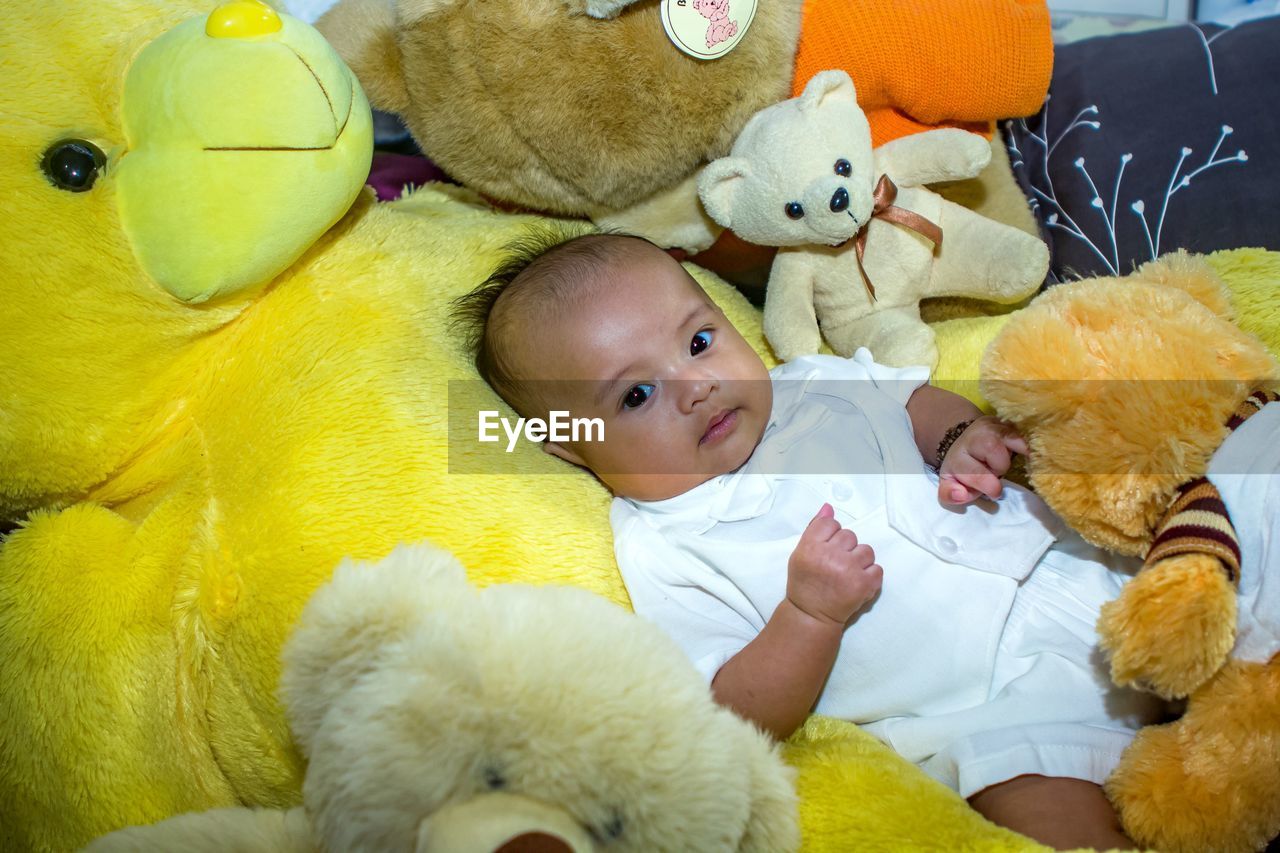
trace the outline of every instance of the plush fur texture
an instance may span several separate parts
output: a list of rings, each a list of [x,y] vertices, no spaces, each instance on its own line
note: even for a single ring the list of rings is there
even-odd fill
[[[401,114],[426,153],[453,177],[492,198],[523,207],[564,214],[601,216],[624,209],[682,181],[703,162],[726,152],[738,130],[757,109],[787,96],[801,15],[801,0],[759,3],[749,34],[726,58],[704,63],[676,51],[661,28],[658,3],[636,3],[605,22],[589,16],[582,0],[532,0],[528,3],[392,0],[348,0],[327,13],[318,26],[365,84],[374,106]]]
[[[869,128],[849,76],[840,70],[815,75],[800,97],[767,107],[751,119],[728,156],[710,163],[699,178],[699,193],[711,218],[753,244],[781,246],[771,270],[765,307],[765,331],[775,352],[784,360],[817,352],[823,339],[839,354],[849,356],[859,347],[868,347],[879,361],[894,365],[937,364],[934,334],[921,318],[918,303],[927,297],[960,296],[1012,303],[1032,295],[1044,279],[1049,259],[1047,247],[1036,236],[984,218],[925,189],[923,184],[972,177],[988,165],[989,147],[981,137],[951,128],[907,136],[873,150]],[[922,216],[942,230],[941,246],[901,225],[873,217],[873,191],[884,174],[898,185],[897,206]],[[864,267],[875,293],[863,286],[855,236],[867,226]]]
[[[602,846],[619,851],[737,850],[770,853],[797,849],[799,836],[791,772],[767,737],[713,701],[702,679],[676,645],[655,627],[596,595],[575,588],[496,585],[479,592],[467,583],[461,565],[441,550],[405,546],[375,565],[344,563],[310,601],[285,649],[282,688],[294,734],[309,763],[302,790],[318,851],[429,851],[492,850],[512,837],[542,831],[584,852]],[[136,842],[164,839],[171,850],[189,850],[226,836],[226,812],[206,826],[189,817],[113,834],[90,846],[92,851],[133,850]],[[245,826],[263,826],[264,813],[241,809]],[[282,817],[278,827],[289,828],[297,810]]]
[[[868,93],[877,143],[956,121],[988,131],[992,120],[1035,112],[1044,98],[1053,61],[1049,16],[1043,0],[861,0],[852,8],[842,0],[771,0],[757,4],[752,24],[734,52],[707,63],[679,53],[662,31],[657,0],[343,0],[317,23],[365,85],[374,106],[401,115],[425,152],[462,183],[508,205],[591,218],[692,252],[707,247],[689,234],[706,230],[693,193],[680,192],[681,183],[707,161],[724,155],[752,113],[783,98],[821,69],[842,68]],[[999,184],[1014,185],[1011,172],[988,176]],[[645,209],[632,209],[655,196]]]
[[[498,213],[467,192],[433,186],[395,204],[376,206],[367,194],[276,277],[196,306],[175,298],[146,273],[123,230],[113,169],[130,149],[121,124],[121,90],[131,62],[151,40],[208,6],[144,0],[0,5],[0,51],[19,84],[0,87],[0,189],[20,226],[0,235],[0,366],[6,378],[0,425],[0,523],[9,530],[0,549],[0,850],[68,850],[121,826],[155,822],[179,813],[244,805],[279,809],[299,804],[304,765],[277,697],[280,648],[305,602],[344,556],[379,560],[399,542],[429,540],[457,554],[479,586],[511,581],[573,584],[625,604],[610,545],[607,492],[589,477],[523,443],[496,474],[463,474],[480,449],[474,442],[477,410],[505,408],[479,380],[449,328],[449,301],[482,281],[502,257],[502,247],[543,220]],[[921,847],[937,840],[1033,849],[1027,841],[992,826],[850,724],[818,720],[787,751],[802,787],[801,824],[807,850]],[[49,145],[69,135],[96,141],[108,165],[88,193],[59,190],[40,171]],[[758,312],[723,282],[693,270],[748,339],[768,357]],[[216,173],[240,210],[271,190],[230,165]],[[246,97],[246,111],[281,107]],[[271,239],[300,239],[284,226]]]
[[[994,344],[983,361],[984,394],[1014,423],[1029,426],[1033,466],[1030,481],[1059,514],[1091,541],[1121,553],[1144,555],[1154,528],[1178,485],[1200,475],[1227,433],[1226,420],[1239,402],[1259,383],[1280,375],[1266,346],[1234,324],[1226,288],[1202,259],[1176,254],[1148,265],[1118,285],[1115,279],[1096,279],[1048,289]]]
[[[1143,555],[1177,486],[1204,475],[1211,457],[1227,435],[1227,419],[1249,392],[1280,382],[1280,367],[1264,343],[1236,326],[1229,292],[1205,260],[1180,253],[1151,262],[1123,280],[1099,279],[1056,286],[1015,316],[992,343],[982,363],[982,391],[1002,416],[1014,422],[1028,440],[1030,481],[1043,498],[1086,538],[1121,553]],[[1280,831],[1280,657],[1256,662],[1228,659],[1236,642],[1237,592],[1218,560],[1198,552],[1153,559],[1102,612],[1097,628],[1116,683],[1144,686],[1166,697],[1188,697],[1187,713],[1176,722],[1141,732],[1107,786],[1128,831],[1138,842],[1169,851],[1254,851]],[[1274,572],[1276,565],[1254,565],[1252,571]]]
[[[1280,779],[1280,662],[1266,664],[1228,661],[1214,678],[1189,696],[1186,713],[1175,723],[1142,729],[1105,787],[1110,798],[1122,806],[1124,823],[1132,835],[1157,849],[1193,853],[1205,851],[1262,851],[1280,830],[1276,801]]]
[[[194,306],[173,298],[145,273],[122,231],[111,167],[127,150],[120,123],[120,92],[129,64],[147,42],[208,6],[146,0],[0,5],[0,51],[21,85],[0,86],[0,189],[21,224],[0,234],[0,365],[6,377],[0,429],[0,524],[9,529],[0,553],[0,850],[68,850],[121,826],[155,822],[178,813],[243,805],[282,809],[300,803],[303,762],[277,696],[280,648],[308,598],[344,556],[379,560],[399,542],[429,540],[458,554],[479,586],[512,581],[571,584],[626,603],[611,551],[606,490],[531,446],[521,445],[498,473],[467,475],[478,408],[504,409],[478,378],[448,329],[449,301],[485,279],[509,241],[545,220],[499,214],[470,194],[434,186],[394,204],[375,206],[366,195],[280,275],[223,299]],[[816,718],[786,746],[800,793],[804,849],[1042,849],[979,818],[959,800],[848,723]],[[58,190],[39,172],[44,150],[68,134],[98,141],[109,166],[89,193]],[[1277,255],[1257,252],[1219,256],[1233,283],[1249,288],[1249,322],[1274,322]],[[942,356],[959,380],[977,376],[972,351],[1007,317],[950,319],[938,327]],[[726,284],[694,268],[695,275],[768,360],[759,314]],[[251,835],[307,839],[292,818],[267,811]],[[261,188],[229,168],[218,174],[252,205]]]
[[[185,853],[314,853],[323,850],[305,808],[297,807],[288,810],[238,807],[230,807],[179,815],[149,826],[127,827],[95,840],[85,848],[85,853],[172,853],[179,850]]]

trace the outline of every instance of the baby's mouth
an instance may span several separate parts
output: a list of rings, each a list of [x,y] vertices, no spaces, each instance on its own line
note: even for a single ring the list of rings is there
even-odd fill
[[[700,445],[715,443],[730,433],[736,425],[737,409],[729,409],[718,413],[712,417],[706,429],[699,442]]]

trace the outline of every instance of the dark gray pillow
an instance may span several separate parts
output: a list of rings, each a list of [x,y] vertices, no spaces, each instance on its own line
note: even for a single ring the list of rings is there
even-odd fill
[[[1195,24],[1087,40],[1058,47],[1047,105],[1036,117],[1003,123],[1015,175],[1032,203],[1052,252],[1050,280],[1125,273],[1157,255],[1181,248],[1199,252],[1250,246],[1280,249],[1280,17],[1269,17],[1228,28]]]

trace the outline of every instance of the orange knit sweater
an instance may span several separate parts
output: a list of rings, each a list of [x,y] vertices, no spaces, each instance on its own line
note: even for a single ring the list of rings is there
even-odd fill
[[[994,120],[1038,112],[1047,92],[1053,59],[1049,14],[1044,0],[806,0],[792,93],[797,96],[814,73],[828,69],[846,69],[856,85],[859,102],[870,120],[874,145],[939,126],[954,126],[990,135]]]

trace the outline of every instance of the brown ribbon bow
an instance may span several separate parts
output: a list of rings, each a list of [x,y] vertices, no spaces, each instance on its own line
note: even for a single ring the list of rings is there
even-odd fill
[[[875,188],[873,195],[874,204],[870,219],[862,225],[855,238],[855,246],[858,268],[871,299],[875,300],[875,290],[863,266],[863,259],[871,219],[880,218],[915,231],[931,241],[935,246],[935,251],[942,246],[943,233],[940,227],[919,214],[895,205],[898,188],[887,175],[882,175]]]

